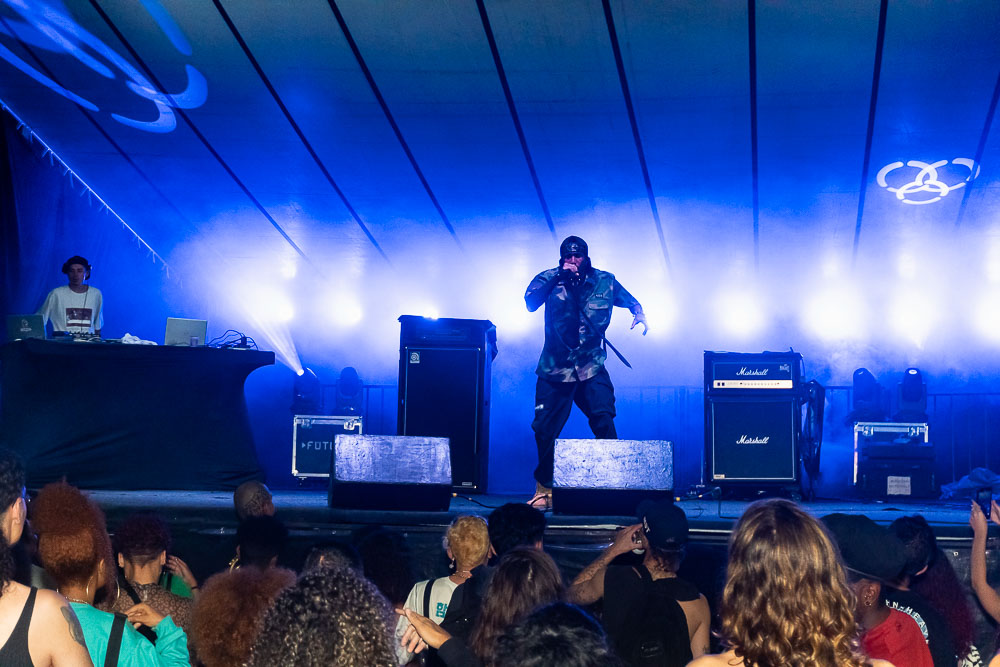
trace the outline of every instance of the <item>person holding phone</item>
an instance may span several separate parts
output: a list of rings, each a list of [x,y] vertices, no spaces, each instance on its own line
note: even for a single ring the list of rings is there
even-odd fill
[[[988,584],[986,572],[986,544],[988,528],[988,521],[983,509],[978,502],[972,502],[969,522],[974,534],[970,566],[970,575],[972,587],[980,603],[984,609],[995,622],[1000,622],[1000,594]],[[994,523],[1000,526],[1000,507],[994,499],[989,502],[990,515]]]

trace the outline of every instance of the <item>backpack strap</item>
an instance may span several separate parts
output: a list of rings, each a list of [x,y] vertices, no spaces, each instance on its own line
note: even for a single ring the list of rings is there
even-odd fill
[[[115,613],[113,622],[109,637],[104,667],[117,667],[118,663],[125,625],[127,618],[124,614],[119,613]]]
[[[432,579],[427,582],[424,590],[423,603],[423,614],[426,618],[430,618],[430,604],[433,586],[436,580]]]
[[[134,605],[142,602],[141,598],[135,590],[131,583],[128,581],[123,572],[119,571],[119,586],[132,600]]]

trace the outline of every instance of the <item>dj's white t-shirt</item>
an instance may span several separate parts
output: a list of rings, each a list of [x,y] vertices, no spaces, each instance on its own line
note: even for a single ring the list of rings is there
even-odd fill
[[[46,298],[39,312],[43,317],[43,326],[51,319],[54,332],[92,333],[103,328],[102,292],[95,287],[89,286],[87,291],[82,293],[73,292],[68,286],[61,286],[52,290]]]

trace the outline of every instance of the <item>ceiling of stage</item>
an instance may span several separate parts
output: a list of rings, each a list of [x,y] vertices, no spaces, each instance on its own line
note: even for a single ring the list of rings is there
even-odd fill
[[[613,271],[645,301],[706,297],[720,287],[763,283],[780,290],[861,276],[872,283],[942,264],[965,276],[960,286],[1000,279],[1000,132],[994,119],[1000,70],[1000,1],[755,0],[295,0],[0,0],[0,98],[171,265],[212,257],[235,269],[250,264],[285,274],[312,275],[350,288],[359,281],[409,295],[410,302],[445,288],[475,294],[468,271],[511,285],[517,299],[533,273],[554,263],[558,240],[572,232],[590,241],[595,264]],[[459,305],[443,314],[491,316]]]

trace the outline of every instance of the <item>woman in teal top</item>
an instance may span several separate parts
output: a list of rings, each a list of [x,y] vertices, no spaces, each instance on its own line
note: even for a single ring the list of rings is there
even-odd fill
[[[46,485],[32,503],[32,525],[39,534],[39,555],[46,570],[57,583],[59,592],[69,600],[80,622],[92,661],[98,666],[105,665],[116,615],[94,608],[93,604],[98,591],[115,579],[108,576],[112,566],[111,546],[102,511],[77,489],[63,482]],[[186,667],[189,663],[186,634],[168,617],[163,617],[145,603],[139,603],[127,611],[127,622],[118,624],[122,627],[117,664],[121,666],[167,666]],[[151,626],[157,634],[155,646],[133,627],[133,622]]]

